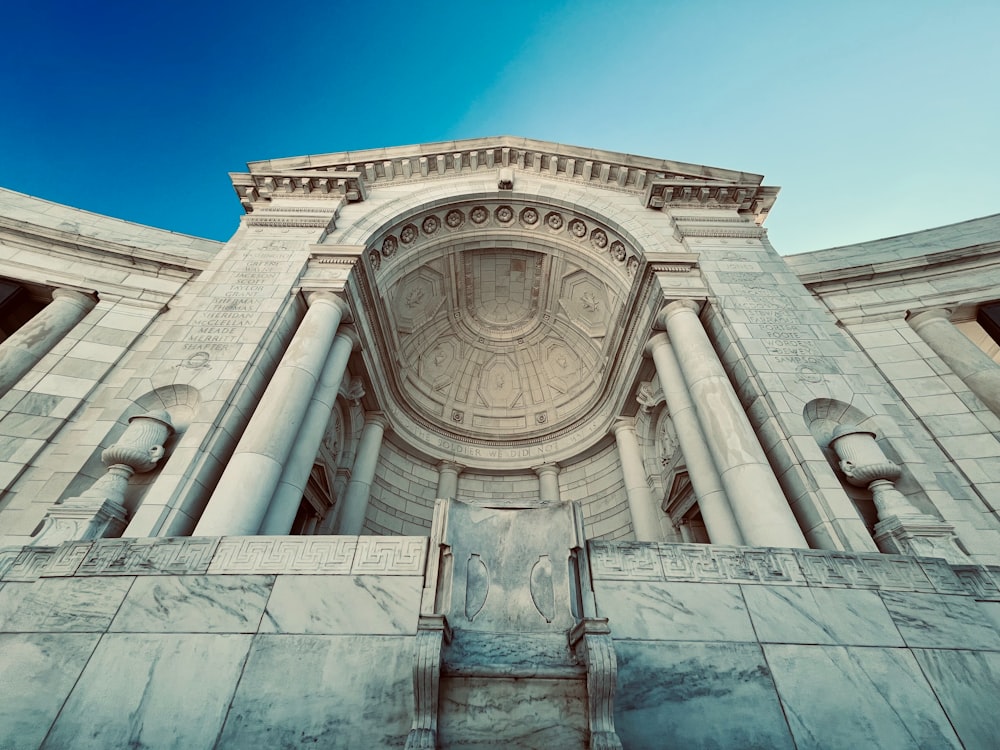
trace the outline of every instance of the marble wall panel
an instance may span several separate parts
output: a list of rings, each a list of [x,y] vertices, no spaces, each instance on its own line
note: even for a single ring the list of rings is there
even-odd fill
[[[275,576],[152,576],[137,578],[110,627],[110,631],[143,632],[234,633],[253,633],[257,631]]]
[[[584,679],[545,679],[525,680],[465,677],[443,678],[439,703],[439,747],[443,750],[478,750],[483,748],[510,747],[522,750],[583,750],[587,745],[588,730],[586,684]]]
[[[706,643],[615,641],[618,660],[618,686],[615,702],[615,726],[625,748],[650,748],[673,747],[695,750],[730,748],[769,750],[790,750],[794,747],[760,646],[754,643]]]
[[[0,634],[0,748],[7,750],[33,750],[39,747],[68,695],[91,655],[100,636],[92,633],[68,634]]]
[[[261,633],[362,634],[384,635],[416,633],[422,577],[334,576],[310,576],[280,575],[275,581],[260,628]]]
[[[913,652],[927,679],[947,713],[966,750],[994,750],[1000,741],[1000,713],[997,709],[1000,692],[1000,653],[979,651],[914,649]]]
[[[732,584],[665,583],[638,581],[595,581],[594,586],[599,617],[609,617],[614,639],[647,639],[693,641],[755,641],[756,639],[739,587]]]
[[[911,647],[1000,650],[1000,634],[972,598],[959,596],[910,594],[897,592],[881,592],[881,596],[907,645]]]
[[[412,690],[413,638],[397,636],[371,637],[295,635],[261,635],[256,637],[216,750],[267,750],[296,747],[376,748],[402,747],[411,725],[413,703]]]
[[[911,653],[907,649],[861,648],[775,644],[763,647],[798,750],[868,747],[883,748],[961,748],[960,743]]]
[[[107,578],[46,578],[33,583],[7,583],[0,592],[0,632],[102,632],[108,627],[133,582],[133,577]]]
[[[811,644],[831,644],[885,646],[904,646],[903,640],[879,595],[875,591],[825,588],[744,586],[743,593],[758,639],[763,642]]]
[[[227,634],[113,634],[104,635],[42,747],[104,750],[108,748],[143,747],[183,750],[211,747],[223,722],[248,652],[252,636]],[[273,680],[274,683],[285,685],[285,680]]]

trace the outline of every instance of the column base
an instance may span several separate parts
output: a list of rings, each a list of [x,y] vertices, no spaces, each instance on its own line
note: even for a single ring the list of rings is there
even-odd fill
[[[921,557],[940,557],[952,564],[969,564],[969,558],[959,546],[952,526],[928,515],[920,514],[909,516],[889,516],[875,525],[874,539],[879,549],[884,553],[916,556]]]
[[[113,537],[119,537],[123,532],[127,523],[127,512],[122,505],[110,499],[98,499],[81,496],[69,500],[50,509],[41,523],[39,530],[28,546],[58,546],[64,542]]]

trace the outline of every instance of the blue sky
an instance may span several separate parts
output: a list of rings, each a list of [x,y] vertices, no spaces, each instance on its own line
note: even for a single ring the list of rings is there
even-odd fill
[[[1000,3],[995,0],[740,3],[715,0],[680,2],[297,2],[59,2],[37,0],[7,8],[0,34],[0,186],[128,220],[216,239],[228,239],[242,211],[226,175],[255,160],[505,133],[761,173],[783,191],[766,225],[780,253],[800,252],[907,232],[1000,212]]]

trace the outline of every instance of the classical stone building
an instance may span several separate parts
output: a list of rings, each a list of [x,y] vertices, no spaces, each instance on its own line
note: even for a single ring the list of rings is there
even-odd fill
[[[2,748],[518,747],[523,748],[994,748],[1000,683],[1000,215],[886,240],[782,258],[761,227],[778,193],[760,175],[507,137],[255,162],[231,179],[246,216],[227,244],[144,227],[0,191],[0,740]]]

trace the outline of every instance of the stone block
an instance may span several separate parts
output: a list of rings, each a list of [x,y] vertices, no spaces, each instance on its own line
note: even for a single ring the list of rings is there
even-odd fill
[[[160,576],[138,577],[125,598],[109,629],[113,632],[239,633],[256,633],[275,577],[271,576],[204,576]]]
[[[401,747],[411,726],[413,705],[412,680],[413,655],[411,638],[398,636],[372,637],[297,635],[259,635],[255,639],[216,750],[271,750],[275,748],[311,746],[322,747],[365,748]]]
[[[959,596],[912,594],[897,592],[882,592],[881,596],[889,612],[908,646],[931,648],[963,648],[1000,650],[1000,631],[996,630],[972,598]]]
[[[743,593],[758,640],[763,643],[831,644],[878,646],[903,646],[904,642],[876,591],[796,587],[742,586]]]
[[[952,748],[958,750],[961,746],[945,714],[911,653],[904,649],[865,648],[773,644],[763,648],[798,750],[865,747],[886,748]]]
[[[953,650],[914,649],[913,653],[923,672],[942,705],[966,750],[994,750],[1000,735],[1000,714],[997,710],[997,697],[1000,693],[1000,652]]]
[[[320,576],[280,575],[275,581],[260,629],[264,633],[339,634],[377,634],[382,635],[415,634],[423,579],[419,577]]]
[[[733,748],[765,750],[791,750],[794,746],[760,646],[755,643],[671,643],[640,641],[615,641],[618,664],[618,685],[615,704],[615,726],[625,748]]]
[[[213,745],[227,712],[251,643],[251,636],[228,634],[137,634],[111,633],[104,636],[72,692],[42,747],[105,750],[109,748],[142,747],[169,748],[209,748]],[[287,688],[288,679],[274,680],[273,675],[283,673],[276,670],[268,682]]]
[[[132,577],[112,577],[108,578],[45,578],[34,583],[6,584],[0,591],[0,632],[102,632],[107,628],[132,584]]]
[[[596,581],[594,585],[599,617],[609,617],[615,639],[642,639],[697,641],[756,641],[754,631],[738,586],[729,584],[706,586],[696,583],[625,581],[608,582]]]
[[[60,634],[22,633],[18,634],[0,634],[0,714],[0,747],[10,750],[33,750],[39,747],[90,657],[100,637],[98,634]]]

